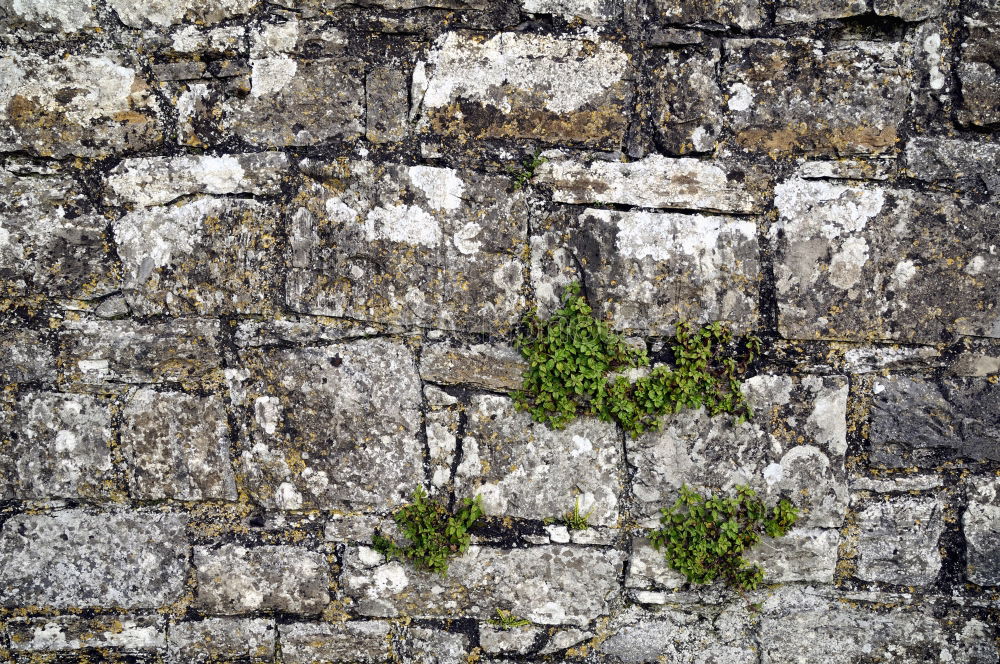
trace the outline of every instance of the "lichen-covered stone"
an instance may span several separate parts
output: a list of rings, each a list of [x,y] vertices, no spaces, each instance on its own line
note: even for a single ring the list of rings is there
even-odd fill
[[[321,612],[329,601],[329,566],[323,554],[300,547],[283,545],[247,547],[236,544],[224,544],[218,547],[198,546],[194,548],[194,563],[197,579],[196,607],[209,613],[231,615],[266,610],[300,614],[312,614]]]
[[[366,96],[366,139],[376,143],[387,143],[401,141],[407,136],[408,127],[410,74],[401,66],[395,67],[378,67],[367,75],[365,88]]]
[[[532,650],[542,631],[539,627],[530,625],[507,628],[494,625],[488,622],[479,624],[479,643],[484,652],[494,654],[502,653],[517,655],[524,655]]]
[[[124,64],[119,56],[112,53],[45,58],[36,54],[8,51],[0,55],[0,78],[6,83],[0,90],[0,151],[22,150],[41,156],[60,158],[68,156],[101,157],[127,150],[139,150],[154,147],[162,141],[162,134],[158,123],[159,107],[146,82],[137,70]]]
[[[663,22],[701,25],[705,24],[737,27],[746,30],[760,27],[764,19],[763,9],[759,0],[655,0],[654,5],[656,14]]]
[[[522,10],[531,14],[544,14],[560,16],[568,22],[579,20],[591,25],[602,25],[614,20],[622,14],[622,0],[519,0]]]
[[[319,166],[300,191],[290,215],[290,270],[287,287],[287,302],[295,311],[386,323],[414,324],[495,334],[510,329],[522,312],[524,271],[521,261],[527,242],[527,210],[523,193],[508,193],[509,182],[503,178],[428,166],[403,166],[353,162],[335,167],[333,174],[323,175]]]
[[[183,205],[142,209],[124,215],[113,223],[115,240],[122,263],[126,299],[132,309],[141,314],[169,313],[174,316],[240,313],[267,313],[274,310],[280,297],[279,269],[283,267],[279,213],[274,206],[251,200],[220,198],[202,198]]]
[[[620,487],[623,481],[621,470],[622,451],[618,431],[612,424],[599,422],[596,418],[580,418],[561,430],[553,430],[546,425],[533,422],[529,414],[517,411],[512,400],[502,396],[480,395],[472,398],[466,410],[466,422],[462,442],[462,461],[457,470],[456,489],[461,495],[481,495],[485,512],[492,515],[507,515],[533,519],[559,518],[579,504],[580,514],[590,514],[589,523],[608,527],[615,524],[619,516]]]
[[[498,392],[509,392],[521,388],[522,375],[527,365],[521,355],[512,347],[486,344],[474,344],[467,348],[450,344],[445,341],[426,345],[422,351],[420,361],[420,375],[423,380],[446,385],[468,385]]]
[[[172,603],[182,597],[188,564],[189,547],[184,537],[185,519],[180,515],[167,512],[122,510],[92,513],[79,509],[69,509],[46,514],[18,514],[6,520],[0,530],[0,606],[90,607],[155,608]]]
[[[666,561],[664,552],[656,549],[647,537],[634,537],[632,541],[631,551],[626,572],[625,587],[632,589],[678,589],[686,583],[685,577],[679,572],[671,568]]]
[[[171,623],[168,645],[169,660],[176,662],[201,662],[240,658],[246,658],[252,661],[271,661],[275,651],[276,625],[273,619],[253,618],[210,617],[202,620]]]
[[[805,22],[814,22],[824,20],[848,17],[866,13],[868,2],[864,0],[779,0],[776,12],[776,20],[778,24]]]
[[[426,664],[467,664],[469,652],[469,638],[464,634],[451,632],[439,629],[416,627],[411,627],[405,631],[405,638],[399,648],[403,661],[420,662]]]
[[[957,333],[994,337],[1000,335],[1000,313],[997,309],[998,258],[987,250],[998,230],[997,205],[957,199],[947,195],[881,187],[794,179],[777,185],[774,199],[780,217],[771,230],[781,334],[787,338],[888,339],[918,343],[937,342]],[[962,223],[940,223],[944,219],[962,219]]]
[[[614,619],[609,628],[611,636],[602,642],[598,648],[608,662],[616,664],[635,664],[668,661],[680,664],[694,664],[704,662],[724,662],[728,664],[756,664],[758,660],[757,649],[750,618],[745,610],[736,608],[726,610],[716,615],[708,611],[702,612],[665,609],[650,612],[634,606]]]
[[[20,396],[15,415],[5,424],[0,420],[0,499],[41,500],[55,498],[107,499],[115,488],[110,445],[112,438],[110,404],[104,399],[88,395],[29,391]]]
[[[761,542],[746,556],[747,560],[761,564],[765,571],[765,581],[783,583],[801,581],[816,583],[833,583],[838,557],[838,545],[840,538],[837,529],[795,528],[780,538],[763,537]]]
[[[904,156],[907,172],[914,177],[938,185],[951,186],[962,191],[984,190],[994,196],[1000,196],[1000,174],[994,166],[1000,162],[1000,145],[994,142],[979,142],[957,139],[933,138],[915,138],[907,143]]]
[[[89,648],[108,649],[117,652],[141,653],[162,652],[166,647],[166,621],[162,616],[152,615],[129,616],[123,615],[108,615],[91,618],[72,616],[63,616],[48,618],[21,618],[10,621],[7,626],[12,649],[18,651],[51,653]]]
[[[900,585],[926,585],[934,582],[941,567],[941,556],[938,550],[938,540],[944,530],[943,505],[940,499],[932,497],[893,496],[861,503],[856,506],[857,557],[855,575],[860,579]]]
[[[785,153],[832,154],[842,155],[880,153],[895,146],[909,98],[908,75],[908,54],[905,47],[887,42],[827,43],[804,39],[734,39],[727,42],[727,57],[722,76],[722,89],[727,95],[727,125],[733,129],[736,144],[750,151],[778,154]]]
[[[472,546],[466,553],[451,560],[447,577],[416,570],[397,561],[385,563],[380,555],[366,548],[348,550],[341,582],[343,590],[355,603],[358,613],[369,616],[455,617],[493,618],[497,607],[508,607],[514,614],[539,624],[571,624],[581,626],[609,611],[609,603],[618,592],[618,577],[622,564],[622,553],[613,550],[559,546],[541,546],[524,549],[500,549]]]
[[[962,106],[958,115],[961,122],[982,127],[994,127],[1000,124],[1000,49],[1000,7],[992,0],[971,0],[963,4],[963,22],[968,34],[962,45],[960,59],[956,67],[961,89]]]
[[[3,362],[0,362],[0,380],[8,383],[51,382],[56,378],[55,356],[47,334],[42,331],[20,328],[19,325],[9,327],[0,327],[0,347],[4,348],[6,356]]]
[[[237,16],[253,12],[260,0],[179,0],[168,2],[161,0],[108,0],[108,5],[114,10],[121,21],[126,25],[133,28],[164,27],[185,22],[201,24],[216,23]]]
[[[415,103],[420,103],[420,131],[447,136],[473,138],[519,138],[611,148],[621,143],[626,127],[625,104],[630,85],[628,78],[628,56],[615,42],[587,38],[540,35],[524,33],[500,33],[488,38],[472,34],[450,32],[441,36],[425,59],[417,63],[413,78]]]
[[[248,350],[241,354],[243,369],[232,374],[233,403],[249,410],[248,436],[240,459],[251,497],[268,508],[291,509],[307,508],[336,509],[342,507],[388,509],[407,499],[416,484],[422,482],[423,442],[419,436],[421,392],[414,356],[403,344],[385,339],[372,339],[312,348]]]
[[[33,36],[42,35],[71,36],[78,33],[94,29],[98,24],[93,0],[0,0],[0,27],[13,34],[20,29]]]
[[[1000,586],[1000,480],[993,478],[976,478],[970,484],[968,492],[969,502],[962,518],[962,529],[966,542],[967,577],[971,582],[984,586]]]
[[[202,397],[176,392],[160,392],[143,387],[131,395],[123,409],[120,444],[125,463],[129,493],[134,499],[157,500],[168,498],[180,500],[235,500],[237,496],[234,475],[229,460],[229,429],[222,400],[216,395]]]
[[[1000,387],[988,379],[974,378],[944,378],[933,380],[907,376],[890,376],[875,381],[869,439],[871,444],[870,459],[875,463],[893,468],[934,466],[946,461],[965,459],[973,461],[1000,461]]]
[[[722,129],[723,99],[715,71],[720,59],[720,50],[714,49],[707,54],[679,51],[666,51],[654,70],[656,108],[653,117],[660,145],[668,153],[677,155],[710,152],[716,147],[718,137]]]
[[[847,447],[846,434],[847,380],[838,376],[796,378],[778,375],[760,375],[746,381],[742,387],[755,416],[739,426],[726,414],[711,418],[702,410],[685,410],[666,421],[662,431],[626,440],[629,463],[634,467],[633,492],[638,504],[638,515],[647,518],[649,526],[657,526],[658,509],[672,505],[682,484],[697,488],[729,489],[737,484],[750,484],[769,505],[784,493],[800,508],[799,527],[841,527],[848,501],[844,464]]]
[[[393,652],[389,639],[390,624],[382,621],[360,620],[335,624],[325,623],[293,623],[280,626],[283,660],[288,664],[312,664],[316,662],[340,662],[354,664],[380,664],[391,660]]]
[[[905,21],[921,21],[940,14],[946,5],[946,0],[874,0],[873,7],[876,14],[880,16],[888,16],[901,18]]]

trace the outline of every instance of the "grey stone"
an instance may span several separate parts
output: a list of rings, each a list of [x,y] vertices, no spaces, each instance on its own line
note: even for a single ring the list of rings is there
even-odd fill
[[[386,143],[402,141],[406,136],[408,128],[407,119],[409,108],[409,98],[408,91],[410,74],[401,67],[379,67],[367,74],[366,81],[366,139],[376,143]]]
[[[883,187],[793,179],[777,185],[774,199],[780,217],[769,233],[774,250],[780,333],[787,338],[815,338],[861,340],[887,339],[930,344],[960,334],[995,337],[1000,334],[996,297],[997,257],[985,250],[994,240],[999,218],[996,204],[957,199],[949,195]],[[962,219],[961,223],[940,224],[939,219]]]
[[[269,610],[300,614],[312,614],[321,612],[329,602],[329,565],[323,554],[300,547],[281,545],[267,545],[248,548],[237,544],[224,544],[218,547],[200,546],[194,547],[194,563],[197,579],[196,607],[209,613],[229,615]]]
[[[52,382],[56,376],[55,356],[45,333],[40,331],[15,327],[0,328],[0,345],[5,349],[6,357],[0,365],[0,380],[9,383],[42,382]]]
[[[175,2],[164,2],[160,0],[108,0],[109,5],[125,25],[135,28],[156,27],[164,27],[185,22],[204,24],[217,22],[252,12],[259,5],[259,0],[179,0]]]
[[[619,518],[619,494],[624,478],[621,472],[622,452],[619,434],[613,424],[599,422],[596,418],[579,418],[562,430],[552,430],[546,425],[533,422],[529,414],[516,411],[514,402],[506,397],[485,395],[472,397],[466,412],[467,420],[462,441],[462,461],[456,473],[456,491],[461,495],[481,495],[485,512],[492,515],[507,515],[533,519],[560,518],[579,502],[581,514],[590,513],[589,522],[594,525],[613,526]]]
[[[891,376],[875,381],[869,438],[871,445],[869,456],[872,462],[892,468],[915,466],[927,467],[958,459],[977,461],[1000,461],[1000,387],[988,379],[976,378],[942,378],[937,381],[905,376]]]
[[[994,142],[975,142],[966,140],[938,138],[914,138],[908,142],[904,154],[907,171],[914,177],[939,185],[952,186],[960,190],[979,189],[984,190],[995,196],[1000,196],[1000,175],[994,165],[1000,162],[1000,146]]]
[[[281,319],[246,320],[238,321],[235,332],[235,342],[239,348],[258,348],[277,345],[296,346],[352,340],[362,337],[404,333],[404,328],[396,326],[385,326],[347,319],[337,319],[322,317],[297,317],[289,316]]]
[[[47,59],[34,54],[9,51],[0,55],[0,77],[6,81],[0,96],[0,151],[24,150],[40,156],[62,158],[69,156],[101,157],[127,150],[139,150],[155,147],[163,140],[158,121],[159,107],[146,82],[136,70],[122,64],[120,57],[114,54],[72,55]]]
[[[939,15],[943,10],[946,4],[945,0],[874,0],[874,10],[877,15],[898,17],[906,21],[921,21]]]
[[[510,330],[519,317],[524,302],[521,290],[525,275],[521,259],[527,244],[527,210],[523,192],[507,193],[508,182],[503,178],[428,166],[375,165],[367,162],[351,162],[335,169],[335,174],[313,173],[330,184],[310,179],[303,186],[290,216],[290,271],[287,284],[287,301],[294,311],[385,323],[409,324],[498,334]]]
[[[134,499],[155,500],[170,498],[181,500],[235,500],[237,496],[234,475],[229,460],[229,428],[222,400],[216,395],[202,397],[175,392],[161,392],[144,388],[131,395],[122,411],[120,445],[126,466],[126,477],[130,494]]]
[[[776,13],[776,22],[780,24],[803,22],[811,22],[855,16],[866,12],[868,3],[864,0],[779,0]]]
[[[430,8],[484,10],[489,6],[488,0],[281,0],[277,4],[294,9],[307,15],[315,14],[322,14],[347,5],[358,5],[364,7],[374,7],[392,10],[409,10],[432,7]]]
[[[1000,586],[1000,480],[993,478],[975,478],[969,483],[969,502],[962,518],[962,529],[966,542],[967,574],[969,581],[984,586]]]
[[[475,35],[450,32],[441,36],[425,60],[418,62],[413,75],[414,103],[420,105],[420,131],[452,137],[521,138],[554,143],[570,143],[612,149],[621,143],[626,126],[625,104],[630,85],[628,56],[617,43],[592,38],[564,37],[523,33],[498,33],[484,41]]]
[[[202,620],[171,623],[168,647],[168,660],[176,663],[216,661],[220,659],[244,657],[254,661],[272,661],[275,651],[276,626],[273,619],[251,618],[210,617]]]
[[[887,370],[895,371],[943,365],[941,352],[932,347],[924,346],[912,348],[906,348],[895,346],[880,346],[878,347],[865,347],[848,349],[843,355],[843,370],[852,374],[858,374],[880,372]]]
[[[389,640],[390,627],[388,622],[359,620],[334,624],[326,623],[293,623],[279,626],[283,660],[287,664],[313,664],[317,662],[341,662],[355,664],[373,664],[391,661],[392,652]]]
[[[508,392],[520,389],[522,382],[522,375],[528,364],[514,348],[506,345],[476,344],[466,347],[454,345],[447,342],[427,344],[422,351],[420,361],[420,375],[423,380],[446,385],[468,385],[498,392]]]
[[[746,30],[760,27],[765,19],[759,0],[655,0],[654,6],[658,16],[666,22],[713,26],[711,25],[734,26]]]
[[[180,514],[152,511],[116,511],[91,513],[77,508],[46,514],[19,514],[5,521],[0,532],[0,607],[45,606],[58,608],[89,607],[155,608],[167,605],[181,598],[188,566],[189,547],[184,537],[185,520]]]
[[[0,495],[18,499],[80,498],[94,500],[107,499],[115,488],[110,445],[112,437],[110,403],[105,399],[88,395],[27,391],[20,396],[16,413],[0,437]]]
[[[664,423],[663,431],[626,439],[629,463],[634,467],[633,493],[637,501],[637,516],[647,518],[646,526],[658,527],[658,509],[672,505],[682,484],[725,490],[737,484],[749,484],[769,505],[786,493],[800,509],[798,527],[829,528],[842,526],[848,503],[845,463],[847,448],[847,380],[840,376],[794,378],[789,376],[761,375],[747,380],[742,387],[755,415],[748,421],[736,426],[730,416],[709,417],[702,409],[683,411]]]
[[[219,156],[187,156],[126,159],[109,173],[106,180],[109,193],[107,199],[110,203],[143,206],[164,205],[184,196],[199,194],[211,194],[215,195],[234,194],[275,195],[280,193],[281,178],[288,170],[288,157],[282,153],[265,152]]]
[[[414,569],[397,561],[385,563],[380,555],[368,548],[348,549],[340,586],[354,602],[360,615],[387,617],[403,615],[414,617],[470,617],[485,620],[493,617],[496,607],[506,607],[516,615],[542,625],[568,624],[582,626],[609,611],[610,602],[618,593],[618,577],[622,564],[622,555],[619,551],[549,545],[522,549],[495,549],[473,545],[466,553],[451,560],[446,577]]]
[[[560,629],[551,634],[546,645],[538,653],[542,655],[551,654],[578,644],[595,636],[593,632],[572,628],[567,629]]]
[[[855,180],[887,180],[894,171],[895,162],[884,158],[866,159],[850,159],[843,158],[833,161],[825,159],[821,160],[809,160],[802,163],[795,172],[798,177],[804,179],[832,179]]]
[[[427,444],[430,464],[433,473],[432,482],[435,487],[444,487],[451,481],[455,455],[457,448],[457,437],[461,424],[461,416],[458,409],[433,410],[425,413]]]
[[[247,350],[240,355],[244,369],[233,373],[233,402],[249,409],[252,415],[241,460],[252,498],[265,507],[284,509],[390,508],[408,498],[415,485],[422,482],[423,443],[419,437],[421,394],[414,356],[403,344],[383,339],[370,339],[315,348]]]
[[[1000,8],[991,0],[971,0],[963,5],[964,26],[968,31],[968,35],[962,45],[959,60],[956,69],[960,83],[962,104],[958,116],[959,122],[984,127],[992,127],[1000,123],[1000,48]]]
[[[870,491],[880,493],[884,493],[908,491],[925,491],[943,486],[943,479],[937,475],[892,475],[887,478],[850,477],[850,487],[852,491]]]
[[[70,651],[85,648],[109,649],[118,652],[163,652],[166,648],[166,621],[162,616],[152,615],[129,616],[113,614],[91,618],[68,616],[14,619],[8,623],[12,651],[47,652]]]
[[[726,42],[727,58],[722,74],[722,89],[727,95],[727,123],[734,133],[735,144],[750,151],[774,154],[793,153],[846,155],[879,153],[894,148],[909,100],[908,75],[908,49],[904,46],[883,42],[827,43],[804,39],[733,39]]]
[[[937,542],[944,530],[943,505],[940,499],[932,497],[893,496],[859,504],[855,521],[857,532],[857,555],[855,575],[860,579],[900,585],[926,585],[935,581],[942,564]]]
[[[278,269],[283,267],[278,214],[274,206],[251,200],[220,198],[203,198],[182,205],[142,209],[124,215],[113,223],[115,241],[123,264],[125,295],[131,309],[142,314],[168,313],[174,316],[243,313],[272,313],[281,297]]]
[[[289,54],[314,58],[325,56],[338,56],[347,53],[348,35],[343,31],[331,26],[322,18],[311,19],[305,12],[299,16],[284,12],[285,21],[280,23],[262,22],[249,27],[250,56],[255,59],[265,58],[281,54]]]
[[[402,661],[420,662],[424,664],[467,664],[469,652],[469,638],[463,634],[450,632],[438,629],[415,627],[411,627],[405,631],[405,640],[401,647]]]
[[[519,0],[522,10],[531,14],[544,14],[560,16],[569,23],[578,20],[591,25],[603,25],[621,16],[623,7],[621,0]]]
[[[795,528],[780,538],[763,537],[761,542],[746,556],[748,561],[760,563],[765,571],[765,581],[781,583],[803,581],[817,583],[833,583],[838,557],[839,534],[837,530],[827,529]]]
[[[68,36],[93,29],[98,26],[95,8],[90,0],[0,0],[0,27],[10,31],[23,29],[32,36],[48,33],[61,36]]]
[[[235,57],[246,58],[247,28],[241,25],[224,26],[220,27],[190,24],[179,26],[169,34],[170,45],[156,54],[179,58],[183,56],[197,55],[206,60],[214,61],[212,65],[217,66]],[[191,65],[200,63],[180,61],[166,64]],[[206,62],[201,65],[207,68]],[[220,73],[216,68],[216,76]]]
[[[655,549],[649,539],[642,537],[636,537],[632,539],[631,555],[629,559],[625,581],[625,587],[632,589],[665,589],[672,590],[682,587],[686,582],[686,578],[679,572],[674,570],[667,564],[664,553]]]
[[[504,653],[514,655],[524,655],[533,650],[536,642],[543,630],[533,625],[505,628],[488,623],[480,623],[479,630],[479,643],[484,652],[492,654]]]
[[[716,68],[720,59],[720,50],[712,49],[708,54],[680,51],[668,51],[657,64],[653,74],[656,85],[654,94],[656,106],[653,117],[660,144],[666,152],[677,155],[710,152],[716,147],[719,134],[722,129],[722,115],[723,101],[716,75]]]

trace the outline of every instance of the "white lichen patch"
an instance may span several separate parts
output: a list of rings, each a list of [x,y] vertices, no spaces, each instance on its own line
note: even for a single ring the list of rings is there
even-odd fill
[[[69,33],[96,26],[97,22],[92,0],[10,0],[8,8],[24,21],[38,26],[44,29]]]
[[[256,98],[279,92],[294,79],[297,69],[297,62],[290,57],[283,55],[278,55],[271,57],[252,60],[251,93]]]
[[[429,206],[433,209],[439,211],[454,211],[460,209],[465,186],[463,181],[454,169],[423,166],[412,166],[406,170],[411,183],[425,195]]]
[[[779,220],[774,229],[783,229],[793,242],[810,237],[820,237],[828,241],[864,230],[868,222],[881,212],[885,203],[885,192],[882,188],[852,186],[813,180],[793,179],[778,184],[775,188],[775,205],[779,212]]]

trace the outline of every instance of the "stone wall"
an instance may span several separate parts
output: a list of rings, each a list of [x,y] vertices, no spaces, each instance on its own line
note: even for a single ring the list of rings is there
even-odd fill
[[[1000,4],[990,0],[0,0],[0,661],[523,662],[998,662],[1000,597]],[[533,306],[551,312],[563,285],[578,279],[598,312],[659,356],[677,320],[723,320],[763,338],[766,352],[744,387],[757,415],[744,424],[689,411],[634,441],[614,426],[586,418],[553,432],[512,407],[523,364],[512,346],[518,319]],[[682,484],[724,489],[745,481],[771,500],[788,495],[803,509],[797,528],[754,553],[767,569],[767,586],[749,595],[685,584],[644,538]],[[447,499],[480,494],[490,518],[444,579],[380,557],[370,539],[419,483]],[[593,527],[572,533],[556,521],[579,500]],[[539,151],[547,158],[523,188],[510,172]],[[499,607],[532,624],[504,632],[487,622]]]

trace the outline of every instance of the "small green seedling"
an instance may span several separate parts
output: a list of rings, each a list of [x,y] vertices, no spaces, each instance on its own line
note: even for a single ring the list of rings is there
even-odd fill
[[[483,514],[481,497],[477,495],[474,499],[464,498],[458,510],[450,515],[444,506],[428,498],[424,488],[418,485],[413,494],[413,503],[400,508],[394,515],[394,520],[398,524],[409,543],[403,546],[380,534],[373,536],[373,547],[388,558],[407,559],[419,568],[446,575],[449,558],[463,553],[468,549],[470,542],[468,531]]]
[[[544,157],[539,157],[540,153],[536,152],[533,156],[524,161],[520,170],[515,168],[509,170],[514,180],[513,189],[518,190],[522,189],[534,176],[536,169],[549,160]]]
[[[755,589],[763,579],[763,570],[760,565],[748,563],[742,555],[760,541],[763,534],[773,538],[783,536],[795,523],[799,512],[788,500],[782,499],[770,510],[756,497],[756,493],[747,486],[736,486],[736,497],[711,496],[706,498],[685,486],[681,487],[680,496],[672,507],[661,509],[661,529],[651,534],[650,539],[655,548],[663,551],[670,567],[683,574],[692,583],[707,584],[721,578],[729,586],[742,592]]]
[[[573,509],[567,512],[564,516],[564,521],[569,530],[586,530],[589,526],[588,520],[593,512],[593,507],[583,515],[580,511],[580,501],[578,496]]]
[[[488,623],[504,630],[507,630],[518,627],[527,626],[531,624],[528,620],[516,616],[510,611],[496,608],[496,617],[489,620]]]

